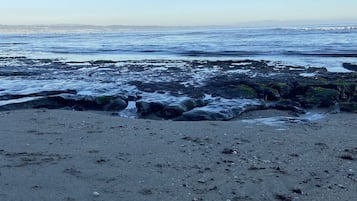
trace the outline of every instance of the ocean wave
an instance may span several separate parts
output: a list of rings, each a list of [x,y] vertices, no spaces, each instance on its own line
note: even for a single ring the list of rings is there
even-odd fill
[[[357,53],[346,53],[324,52],[303,52],[291,51],[287,51],[283,54],[291,56],[304,56],[321,57],[344,57],[353,58],[357,57]]]
[[[266,54],[267,53],[262,52],[252,51],[185,51],[177,53],[183,56],[198,57],[202,57],[219,56],[250,56]]]
[[[89,51],[91,50],[86,51],[74,50],[63,51],[59,50],[54,50],[56,51],[48,51],[55,54],[96,54],[99,52],[95,51]]]
[[[354,26],[327,26],[309,27],[297,27],[281,28],[276,29],[278,30],[288,30],[305,31],[344,31],[353,30],[357,30],[357,26],[353,25]]]
[[[0,45],[25,45],[29,43],[25,43],[11,42],[0,42]]]

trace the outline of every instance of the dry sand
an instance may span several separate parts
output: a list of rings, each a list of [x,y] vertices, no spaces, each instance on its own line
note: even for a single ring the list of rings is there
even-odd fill
[[[125,119],[96,113],[53,110],[25,110],[0,113],[0,201],[7,201],[152,201],[167,201],[171,200],[186,201],[198,200],[217,201],[260,201],[271,200],[334,201],[339,200],[348,201],[357,200],[357,114],[340,114],[330,115],[323,119],[311,122],[287,123],[282,126],[270,126],[240,121],[220,122],[181,122]]]

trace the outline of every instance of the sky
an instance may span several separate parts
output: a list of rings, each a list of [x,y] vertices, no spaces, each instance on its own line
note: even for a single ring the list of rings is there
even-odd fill
[[[357,22],[357,0],[0,0],[0,24],[7,25],[59,24],[114,25],[131,25],[140,26],[161,25],[165,26],[228,25],[232,25],[277,22],[285,23],[340,22]]]

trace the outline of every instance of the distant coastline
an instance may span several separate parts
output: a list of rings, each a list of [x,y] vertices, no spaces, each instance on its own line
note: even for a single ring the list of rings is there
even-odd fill
[[[186,26],[180,26],[154,25],[150,25],[146,26],[142,25],[101,25],[79,24],[44,24],[22,25],[16,25],[0,24],[0,34],[27,33],[33,34],[36,33],[94,33],[98,32],[99,33],[112,32],[150,30],[162,30],[179,29],[183,30],[198,29],[227,29],[231,28],[238,29],[263,29],[286,28],[303,29],[330,28],[345,29],[343,28],[352,29],[357,29],[357,23],[305,23],[307,24],[299,23],[278,23],[280,22],[272,23],[274,22],[268,23],[262,22],[260,23],[248,23],[232,25],[216,25],[194,26],[190,25]]]

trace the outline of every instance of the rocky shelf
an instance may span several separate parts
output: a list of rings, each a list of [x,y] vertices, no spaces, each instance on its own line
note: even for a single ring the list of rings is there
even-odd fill
[[[135,93],[126,93],[127,90],[113,95],[85,95],[78,93],[78,89],[73,88],[45,91],[27,94],[11,94],[7,93],[0,95],[0,110],[8,110],[34,108],[44,108],[57,109],[64,108],[78,110],[95,110],[108,111],[119,114],[124,111],[129,110],[139,118],[148,118],[154,116],[163,119],[196,121],[201,120],[230,120],[235,118],[247,111],[269,109],[288,110],[298,114],[304,113],[306,109],[317,108],[329,108],[334,111],[357,112],[357,73],[353,71],[353,64],[343,64],[352,71],[348,73],[339,73],[329,72],[323,68],[309,68],[298,66],[289,66],[278,64],[273,65],[266,61],[243,60],[241,61],[179,61],[185,63],[185,68],[173,67],[165,68],[172,61],[145,61],[146,68],[151,68],[150,64],[162,63],[159,72],[154,72],[148,76],[152,78],[157,75],[157,79],[145,80],[145,74],[141,74],[144,78],[126,79],[124,84],[135,89]],[[127,75],[134,72],[138,73],[142,72],[141,63],[123,65],[127,70]],[[115,65],[116,61],[96,61],[88,63],[88,67],[110,65]],[[17,76],[29,76],[20,73],[8,72],[0,72],[0,77]],[[70,65],[75,68],[78,63],[61,63],[61,67]],[[40,72],[34,72],[32,76],[37,76]],[[52,66],[59,63],[47,62]],[[83,64],[78,64],[84,69]],[[94,74],[88,74],[89,78]]]

